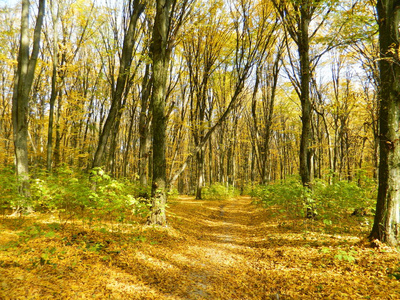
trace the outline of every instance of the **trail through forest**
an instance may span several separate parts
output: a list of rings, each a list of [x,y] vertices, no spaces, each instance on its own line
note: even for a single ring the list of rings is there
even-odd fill
[[[249,197],[217,201],[202,201],[187,197],[182,197],[169,203],[169,224],[167,228],[150,227],[145,225],[95,224],[66,223],[59,226],[50,216],[36,216],[35,220],[29,218],[19,219],[5,217],[1,220],[2,231],[0,258],[1,299],[221,299],[400,299],[400,282],[395,276],[399,266],[398,253],[393,249],[382,246],[373,249],[356,236],[327,233],[320,229],[317,221],[299,219],[293,220],[283,218],[277,208],[267,209],[252,204]]]

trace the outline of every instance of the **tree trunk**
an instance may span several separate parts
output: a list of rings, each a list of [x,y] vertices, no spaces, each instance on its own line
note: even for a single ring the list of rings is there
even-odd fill
[[[149,146],[150,134],[149,129],[150,123],[150,119],[148,116],[149,104],[149,100],[151,89],[150,70],[150,66],[151,65],[147,64],[145,70],[145,74],[143,78],[142,85],[141,104],[141,108],[139,120],[139,135],[140,139],[139,152],[139,162],[138,167],[139,179],[140,185],[144,187],[147,186],[147,180],[148,178],[147,169],[149,158]]]
[[[380,132],[379,136],[380,140],[380,150],[379,181],[377,202],[373,228],[370,234],[370,239],[376,239],[394,246],[398,244],[399,226],[400,166],[400,134],[399,130],[400,108],[400,68],[399,49],[400,43],[398,27],[400,22],[400,5],[399,1],[389,0],[380,0],[377,4],[379,31],[380,53],[379,67],[380,69],[380,87],[379,91],[380,111],[379,118]]]
[[[56,67],[57,63],[53,60],[52,82],[51,93],[49,105],[49,113],[48,128],[47,149],[47,157],[46,161],[47,165],[47,169],[49,172],[52,170],[53,158],[52,160],[53,146],[53,138],[54,116],[54,110],[55,102],[57,95],[56,89],[57,73]]]
[[[166,132],[167,118],[165,110],[166,100],[166,89],[168,74],[168,69],[170,58],[170,46],[168,43],[168,37],[170,21],[170,9],[177,0],[156,0],[156,14],[154,22],[153,34],[151,48],[151,55],[153,63],[152,81],[153,85],[153,91],[151,99],[153,118],[153,125],[152,129],[153,141],[153,168],[152,191],[152,198],[151,213],[148,219],[149,224],[166,225],[166,216],[165,207],[167,199],[166,160]]]
[[[29,100],[30,93],[33,81],[36,64],[39,51],[41,30],[44,14],[45,0],[39,1],[39,9],[34,32],[32,54],[29,50],[29,6],[30,8],[29,0],[22,0],[21,24],[20,39],[20,47],[18,57],[18,65],[14,80],[14,87],[12,103],[13,138],[14,142],[16,169],[16,174],[20,183],[19,187],[19,191],[22,196],[26,197],[30,196],[28,161],[28,147],[27,143],[28,133],[28,122]],[[27,203],[22,204],[26,205]]]
[[[205,151],[204,146],[200,151],[196,153],[197,176],[196,177],[196,199],[198,200],[202,199],[202,189],[204,185],[204,179],[205,165],[204,161],[205,157],[204,153]]]
[[[128,28],[125,32],[118,76],[116,86],[113,86],[111,107],[100,136],[97,149],[93,160],[92,167],[94,168],[102,166],[106,146],[109,138],[115,128],[116,122],[121,109],[122,109],[122,100],[126,91],[129,86],[127,82],[129,78],[135,41],[135,35],[136,25],[139,18],[145,7],[145,5],[140,3],[140,0],[136,0],[132,2],[132,14],[131,14]]]
[[[53,136],[54,116],[54,109],[55,103],[57,96],[57,79],[58,57],[58,15],[55,7],[52,2],[50,2],[53,25],[52,64],[51,90],[49,105],[48,135],[47,142],[47,154],[46,158],[47,170],[50,172],[52,169]]]
[[[309,47],[309,36],[308,29],[310,21],[307,11],[307,5],[305,5],[300,8],[300,26],[298,34],[298,49],[300,60],[300,97],[302,112],[301,118],[302,122],[302,128],[300,144],[300,151],[299,155],[300,159],[300,174],[303,185],[309,187],[311,182],[311,158],[310,143],[312,134],[311,125],[311,110],[312,108],[310,100],[310,70]]]
[[[123,177],[127,178],[128,174],[129,159],[129,155],[132,145],[131,147],[134,132],[133,131],[133,126],[135,122],[134,116],[136,112],[136,107],[132,107],[131,109],[130,118],[129,116],[130,122],[128,132],[128,136],[126,140],[126,148],[124,153],[123,162],[123,173],[122,171]]]

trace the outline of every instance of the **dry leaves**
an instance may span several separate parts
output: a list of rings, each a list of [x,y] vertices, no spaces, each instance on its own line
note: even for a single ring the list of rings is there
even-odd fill
[[[169,226],[165,228],[156,228],[143,225],[114,225],[94,224],[90,227],[78,223],[61,226],[54,222],[48,223],[49,216],[39,216],[22,219],[3,218],[0,223],[2,232],[0,258],[0,299],[7,299],[330,299],[400,299],[400,281],[393,276],[400,266],[396,249],[381,247],[373,248],[357,236],[335,235],[324,232],[318,221],[310,225],[301,220],[286,220],[271,210],[267,210],[251,205],[251,198],[243,197],[238,199],[219,201],[196,201],[188,197],[182,197],[169,205]]]

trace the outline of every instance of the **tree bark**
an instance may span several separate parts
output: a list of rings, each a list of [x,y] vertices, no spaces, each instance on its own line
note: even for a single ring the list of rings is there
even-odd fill
[[[389,0],[379,0],[377,5],[379,32],[380,54],[379,66],[380,72],[380,87],[379,92],[380,110],[379,115],[380,135],[379,133],[380,146],[379,181],[377,202],[373,228],[370,234],[370,239],[376,239],[394,246],[398,244],[399,228],[400,167],[400,134],[399,130],[400,108],[400,67],[399,50],[400,42],[399,35],[400,13],[400,5],[399,1]]]
[[[53,145],[53,136],[54,116],[54,112],[55,102],[58,94],[57,83],[58,56],[58,12],[56,12],[56,8],[53,2],[50,2],[51,9],[53,25],[53,40],[52,67],[51,88],[51,92],[49,104],[49,114],[48,127],[47,150],[47,154],[46,159],[47,169],[49,172],[52,170],[52,166],[53,160],[52,161]]]
[[[92,164],[92,168],[100,167],[103,163],[103,161],[106,145],[115,125],[119,113],[122,107],[122,102],[127,86],[127,82],[129,78],[133,52],[135,41],[135,35],[136,25],[139,18],[145,7],[140,0],[134,0],[132,6],[133,13],[130,17],[129,25],[127,31],[125,32],[122,52],[120,62],[120,66],[116,86],[113,87],[111,107],[100,136],[96,152]]]
[[[170,21],[170,11],[172,6],[177,0],[156,0],[156,14],[154,22],[153,34],[151,48],[151,57],[153,62],[152,69],[152,78],[153,90],[151,99],[153,120],[152,134],[153,138],[153,168],[152,191],[152,198],[151,213],[148,219],[148,224],[166,226],[166,214],[165,209],[167,198],[166,189],[167,191],[166,168],[166,133],[167,117],[165,109],[166,103],[166,90],[171,49],[168,40]]]
[[[196,199],[201,201],[202,197],[202,189],[204,185],[205,180],[204,179],[205,165],[204,160],[205,162],[205,151],[204,146],[200,151],[196,153],[196,159],[197,171],[196,178],[197,176],[196,185]]]
[[[300,174],[303,185],[309,187],[311,183],[311,158],[310,143],[312,135],[311,120],[312,105],[310,99],[310,69],[309,46],[309,31],[308,33],[309,24],[311,20],[308,11],[308,5],[303,4],[300,8],[300,24],[298,34],[298,49],[300,61],[300,99],[302,111],[301,110],[302,129],[300,143],[300,150],[299,154],[300,162]]]
[[[139,121],[139,137],[140,135],[139,143],[140,141],[139,150],[139,162],[138,166],[139,180],[141,186],[145,187],[148,183],[148,176],[147,172],[148,168],[149,156],[150,132],[149,128],[150,124],[149,112],[149,101],[151,89],[150,70],[150,66],[151,65],[147,64],[145,70],[145,74],[143,78],[142,85],[141,103],[141,107]]]
[[[27,143],[28,133],[28,122],[29,100],[30,93],[33,81],[36,64],[40,46],[41,29],[44,16],[45,0],[39,1],[39,9],[34,32],[32,52],[30,54],[29,45],[29,9],[30,5],[29,0],[22,0],[21,24],[20,39],[20,47],[18,57],[18,65],[14,80],[14,86],[12,102],[13,135],[16,167],[16,172],[19,182],[19,191],[22,196],[26,197],[30,196],[28,161],[28,147]]]

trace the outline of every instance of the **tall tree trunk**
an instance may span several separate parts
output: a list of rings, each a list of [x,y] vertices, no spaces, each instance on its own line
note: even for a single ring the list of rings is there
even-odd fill
[[[50,2],[53,25],[53,40],[52,67],[51,88],[51,92],[49,104],[49,114],[48,127],[47,150],[47,154],[46,158],[47,170],[50,172],[52,169],[53,138],[54,116],[54,109],[55,103],[57,96],[57,78],[58,56],[58,13],[56,12],[56,8],[52,1]]]
[[[18,57],[18,65],[14,80],[14,88],[12,102],[13,137],[15,150],[16,174],[20,183],[19,190],[20,194],[26,197],[30,197],[28,161],[28,147],[27,143],[28,133],[28,122],[29,100],[30,93],[33,81],[36,64],[40,46],[41,27],[43,22],[45,5],[45,0],[39,1],[39,9],[34,32],[32,52],[30,54],[29,47],[30,43],[29,38],[29,9],[30,5],[29,0],[22,0],[21,24],[20,39],[20,47]]]
[[[210,186],[211,186],[214,181],[213,161],[214,160],[212,144],[212,140],[211,136],[208,142],[209,142],[209,153],[208,151],[209,156],[208,160],[209,170],[209,178],[208,182]]]
[[[141,4],[141,0],[134,0],[132,3],[132,13],[130,16],[129,26],[125,33],[124,37],[123,46],[116,86],[113,86],[111,107],[100,136],[97,149],[93,160],[92,167],[94,168],[102,166],[105,150],[109,138],[115,128],[116,122],[122,106],[122,99],[126,93],[126,89],[130,86],[127,83],[129,79],[132,60],[132,56],[135,42],[135,37],[136,25],[139,18],[145,7],[145,4]]]
[[[300,151],[299,155],[300,159],[300,175],[304,186],[310,186],[311,180],[311,158],[310,143],[312,135],[311,120],[311,116],[312,108],[310,98],[310,69],[309,46],[309,32],[308,32],[310,20],[307,4],[300,7],[300,27],[298,33],[298,49],[300,61],[300,97],[302,112],[301,116],[302,124],[302,129],[300,143]]]
[[[53,61],[52,81],[52,85],[50,98],[49,109],[48,131],[47,146],[47,154],[46,159],[47,169],[49,172],[52,170],[53,158],[52,160],[53,146],[53,138],[54,116],[54,112],[55,102],[57,95],[56,88],[57,74],[56,65],[57,63]]]
[[[139,149],[139,162],[138,166],[139,180],[140,184],[144,187],[147,186],[148,173],[147,171],[149,159],[149,149],[150,131],[149,133],[150,120],[148,111],[149,109],[149,101],[151,89],[150,70],[150,66],[151,65],[147,64],[145,70],[145,74],[143,78],[142,85],[141,104],[141,108],[139,120],[139,143],[140,141]]]
[[[60,164],[61,160],[61,143],[62,135],[60,125],[60,120],[61,112],[62,104],[61,106],[62,100],[62,93],[63,92],[59,91],[58,100],[56,123],[55,127],[56,131],[54,151],[53,155],[54,155],[53,159],[54,167],[56,167]]]
[[[131,110],[129,119],[130,119],[129,129],[128,130],[128,135],[126,141],[126,148],[123,157],[123,163],[122,161],[123,167],[123,177],[127,178],[128,173],[129,159],[129,155],[131,147],[134,147],[130,144],[132,144],[132,140],[134,132],[133,131],[133,126],[135,122],[135,120],[134,116],[136,112],[136,107],[132,107]]]
[[[153,137],[153,167],[152,190],[152,198],[151,213],[148,219],[149,224],[166,225],[166,216],[165,207],[167,199],[166,160],[166,133],[167,117],[165,109],[166,103],[166,89],[171,48],[168,42],[168,38],[170,22],[170,11],[172,6],[177,0],[156,0],[156,14],[154,22],[153,34],[151,48],[151,55],[153,63],[152,68],[153,68],[152,77],[153,90],[151,99],[153,119],[152,135]]]
[[[379,136],[380,140],[380,150],[379,181],[377,202],[373,228],[370,234],[370,239],[377,239],[392,245],[398,245],[399,227],[400,169],[400,134],[399,130],[400,108],[400,65],[399,52],[400,40],[399,36],[400,12],[400,5],[399,1],[389,0],[379,0],[377,5],[379,32],[380,52],[379,69],[380,67],[380,87],[379,91],[380,111],[379,118],[380,132]]]

